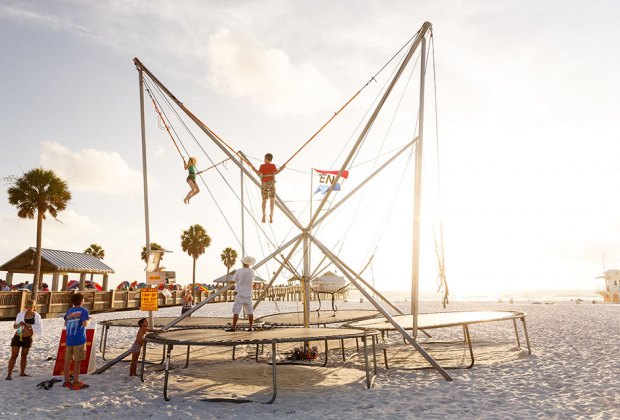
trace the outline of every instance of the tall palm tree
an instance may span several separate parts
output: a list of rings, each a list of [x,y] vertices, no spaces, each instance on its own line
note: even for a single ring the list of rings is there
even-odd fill
[[[199,256],[205,253],[207,247],[210,246],[211,239],[204,228],[200,224],[196,224],[188,228],[190,229],[183,231],[181,237],[181,244],[183,251],[187,252],[193,259],[192,291],[194,290],[196,281],[195,277],[196,271],[196,261]]]
[[[8,199],[10,204],[18,207],[18,217],[25,219],[37,219],[37,230],[34,278],[32,292],[32,299],[36,301],[41,280],[42,225],[47,213],[56,220],[59,211],[65,210],[68,203],[72,197],[66,182],[57,176],[53,171],[36,168],[27,172],[15,180],[8,190]]]
[[[97,244],[91,244],[88,248],[84,250],[84,254],[86,254],[91,255],[100,260],[103,260],[105,256],[105,252],[101,246]],[[94,275],[95,274],[91,273],[91,277],[90,279],[92,285]]]
[[[236,260],[238,256],[237,251],[229,247],[228,247],[226,248],[225,248],[220,256],[222,262],[223,262],[227,269],[227,281],[230,272],[230,268],[234,266],[236,262]]]

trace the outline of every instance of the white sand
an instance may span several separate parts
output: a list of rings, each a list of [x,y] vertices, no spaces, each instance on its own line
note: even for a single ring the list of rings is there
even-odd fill
[[[260,401],[270,397],[270,366],[248,359],[230,362],[230,351],[226,349],[199,349],[191,360],[190,369],[182,369],[182,349],[175,349],[173,364],[179,367],[172,372],[169,391],[171,401],[166,402],[162,395],[163,373],[148,367],[145,384],[136,378],[128,378],[128,363],[120,363],[103,374],[80,377],[91,386],[88,390],[74,391],[64,389],[57,384],[50,391],[36,388],[37,383],[51,378],[54,361],[45,361],[50,356],[55,357],[62,319],[44,320],[45,333],[32,347],[27,372],[33,377],[19,377],[17,368],[12,382],[0,379],[3,397],[0,401],[0,417],[43,418],[231,418],[277,418],[290,417],[310,419],[339,418],[533,418],[620,418],[620,305],[558,303],[550,305],[522,304],[457,303],[449,305],[449,310],[521,310],[528,313],[527,320],[533,355],[517,349],[511,322],[476,325],[471,327],[477,364],[471,370],[449,370],[455,381],[449,383],[433,370],[405,370],[401,368],[419,362],[394,334],[388,338],[388,347],[393,367],[386,371],[381,363],[374,388],[366,390],[361,357],[343,363],[338,349],[332,350],[328,367],[281,366],[278,370],[278,398],[273,405],[212,403],[199,401],[208,396],[247,396]],[[429,350],[446,365],[467,363],[467,353],[462,345],[436,345]],[[134,328],[111,328],[108,340],[110,357],[129,347],[135,333]],[[11,322],[1,322],[0,333],[6,347],[0,358],[3,379],[9,356],[9,342],[13,334]],[[232,304],[213,304],[201,309],[196,316],[228,316]],[[94,314],[96,321],[112,318],[145,316],[140,311]],[[458,329],[434,331],[434,340],[461,339],[463,333]],[[442,309],[438,303],[421,302],[421,311],[432,312]],[[272,303],[265,303],[259,309],[257,316],[278,311]],[[159,312],[159,317],[180,314],[180,308],[168,308]],[[299,305],[292,303],[279,303],[279,311],[297,310]],[[341,308],[360,308],[362,304],[341,304]],[[97,366],[104,364],[98,352]],[[150,353],[153,358],[157,355],[154,348]]]

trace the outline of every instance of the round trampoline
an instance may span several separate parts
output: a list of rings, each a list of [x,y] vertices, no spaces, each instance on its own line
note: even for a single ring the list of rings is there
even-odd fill
[[[375,338],[378,334],[378,331],[363,329],[345,328],[291,328],[260,330],[249,332],[228,332],[212,329],[179,329],[147,334],[144,342],[162,344],[166,349],[166,358],[164,380],[164,398],[168,402],[168,383],[170,371],[170,355],[174,345],[193,346],[214,346],[271,345],[272,385],[272,398],[264,403],[271,404],[277,397],[277,368],[279,364],[277,358],[277,344],[282,343],[324,341],[325,345],[326,363],[327,361],[327,340],[362,339],[364,346],[364,356],[367,387],[371,387],[376,375],[376,361]],[[371,338],[373,362],[374,366],[372,376],[369,369],[367,337]],[[234,402],[251,402],[249,399],[205,399],[205,401]],[[142,374],[144,373],[144,359],[143,357]],[[188,359],[190,353],[188,349],[187,355]]]
[[[522,326],[527,346],[528,353],[531,354],[531,349],[525,319],[526,313],[518,311],[463,311],[459,312],[448,312],[428,313],[418,314],[417,330],[424,330],[459,326],[463,328],[465,342],[468,344],[471,362],[466,368],[472,368],[475,362],[469,327],[470,324],[474,324],[503,321],[513,321],[517,345],[521,349],[521,344],[517,324],[518,319],[522,322]],[[349,328],[375,330],[380,332],[383,340],[385,333],[391,331],[396,331],[397,329],[391,322],[384,317],[348,323],[342,327]],[[401,327],[406,330],[413,328],[413,320],[412,315],[398,315],[392,317],[397,323]],[[386,368],[388,367],[387,350],[383,345],[384,360]]]
[[[373,310],[340,310],[336,311],[310,311],[310,316],[309,325],[325,325],[339,323],[347,323],[375,318],[381,314],[377,311]],[[303,312],[291,312],[262,316],[256,320],[275,327],[296,327],[304,325],[304,316]]]
[[[232,317],[187,317],[171,328],[220,329],[227,328],[232,322]],[[143,318],[120,318],[118,319],[112,319],[99,322],[102,327],[102,331],[99,345],[99,349],[102,353],[102,360],[106,360],[105,355],[106,351],[108,331],[111,327],[138,328],[138,321]],[[154,324],[150,328],[162,328],[178,318],[175,317],[154,317]],[[237,324],[238,328],[245,328],[249,325],[247,320],[240,318]],[[263,324],[255,320],[254,324],[259,327]]]

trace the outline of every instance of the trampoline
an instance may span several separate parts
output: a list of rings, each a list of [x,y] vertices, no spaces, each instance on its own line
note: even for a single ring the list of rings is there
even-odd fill
[[[310,311],[310,316],[309,325],[321,325],[325,326],[329,324],[342,323],[349,323],[355,321],[367,320],[378,317],[380,313],[374,310],[339,310],[335,311]],[[257,322],[262,322],[273,327],[296,327],[304,325],[304,317],[303,312],[291,312],[268,315],[257,318]]]
[[[522,348],[517,325],[517,320],[521,321],[524,334],[527,346],[528,353],[531,354],[531,350],[527,328],[525,319],[526,313],[518,311],[463,311],[461,312],[443,312],[419,314],[418,318],[417,329],[422,330],[462,326],[464,334],[464,340],[468,345],[471,362],[469,366],[464,367],[468,369],[474,366],[475,361],[469,327],[470,324],[474,324],[512,320],[513,324],[518,348]],[[385,317],[348,323],[342,327],[349,328],[375,330],[380,332],[382,340],[385,338],[385,334],[390,331],[396,331],[396,329]],[[404,329],[413,329],[413,320],[411,315],[398,315],[392,317]],[[384,362],[387,369],[389,368],[387,354],[387,350],[385,345],[383,345]]]
[[[171,328],[177,328],[214,329],[223,329],[228,327],[232,322],[232,317],[187,317]],[[99,325],[103,326],[99,345],[99,349],[102,354],[102,360],[106,360],[105,356],[107,343],[108,330],[112,327],[122,327],[126,328],[131,327],[138,328],[138,321],[143,318],[122,318],[118,319],[112,319],[99,322]],[[164,327],[178,318],[174,317],[154,317],[154,325],[149,327],[156,329]],[[238,328],[246,328],[249,324],[247,320],[240,318],[237,324]],[[255,320],[254,325],[259,327],[263,324]]]
[[[364,352],[364,362],[367,388],[371,388],[377,373],[375,340],[380,332],[374,330],[349,328],[290,328],[259,330],[248,332],[228,332],[212,329],[194,329],[178,329],[148,334],[145,338],[145,343],[155,343],[164,345],[166,349],[163,392],[164,399],[169,402],[168,389],[168,384],[170,373],[170,363],[171,351],[175,345],[192,346],[210,346],[271,345],[272,385],[272,395],[270,399],[261,403],[270,404],[275,401],[277,394],[277,368],[279,364],[277,358],[277,344],[284,343],[322,341],[325,342],[325,352],[327,360],[327,340],[362,339]],[[221,402],[255,402],[249,399],[239,398],[207,398],[202,401]],[[373,373],[370,373],[367,338],[371,337],[373,365]],[[143,376],[145,364],[143,356],[141,368]],[[187,355],[188,361],[190,353],[188,349]]]

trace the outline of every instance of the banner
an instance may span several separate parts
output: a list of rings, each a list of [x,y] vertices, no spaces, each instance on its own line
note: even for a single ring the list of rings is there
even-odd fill
[[[140,304],[140,311],[158,311],[158,288],[150,288],[146,287],[139,290],[141,291],[140,295],[141,299]]]
[[[94,344],[96,333],[96,322],[92,320],[86,329],[86,360],[81,361],[79,373],[82,374],[87,374],[94,371],[96,368],[95,351],[96,350]],[[63,328],[60,339],[55,364],[53,370],[53,376],[60,376],[64,375],[64,368],[66,349],[66,329]],[[69,371],[73,373],[73,360],[69,367]]]
[[[339,172],[340,171],[329,171],[314,169],[314,170],[319,176],[319,185],[313,194],[321,192],[324,196],[335,181]],[[340,191],[341,187],[340,183],[335,183],[333,191]],[[341,178],[347,179],[350,171],[343,171],[341,177]]]

